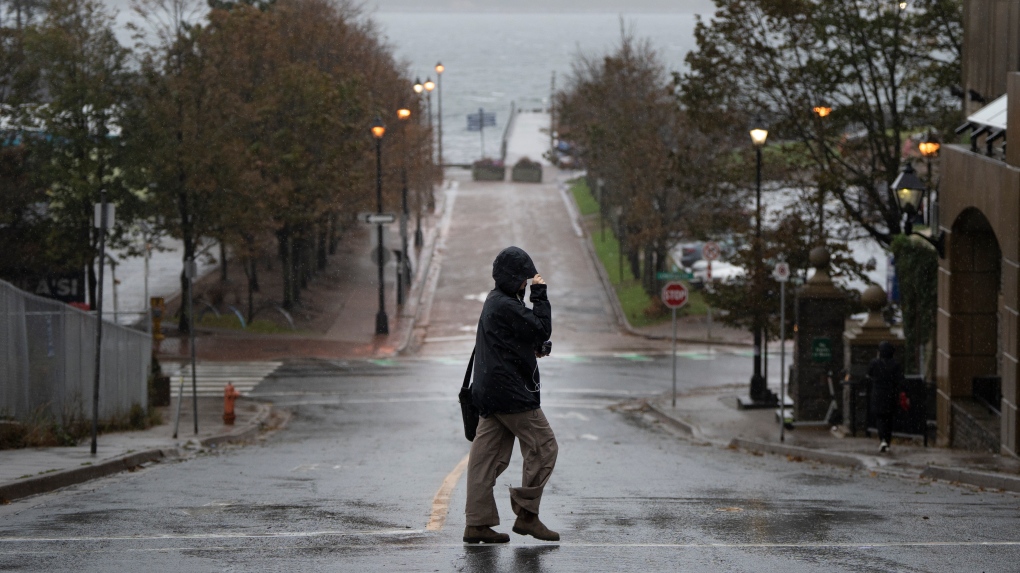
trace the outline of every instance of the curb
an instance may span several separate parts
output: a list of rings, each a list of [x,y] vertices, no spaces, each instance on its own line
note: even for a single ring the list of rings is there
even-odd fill
[[[263,403],[260,408],[253,421],[243,428],[228,433],[213,436],[199,440],[199,443],[204,447],[210,448],[225,444],[244,442],[252,439],[260,433],[264,427],[267,420],[272,416],[273,408],[272,403]]]
[[[142,464],[177,455],[177,447],[167,449],[154,449],[130,454],[104,461],[94,465],[81,467],[0,485],[0,500],[9,501],[51,491],[133,469]]]
[[[740,438],[734,438],[729,442],[729,447],[743,449],[748,451],[790,456],[829,464],[861,469],[865,468],[865,464],[855,456],[834,453],[793,446],[762,442]]]
[[[180,448],[175,446],[164,448],[156,448],[128,454],[102,461],[92,465],[69,469],[0,485],[0,502],[7,502],[30,496],[49,492],[66,487],[83,483],[111,475],[132,470],[146,463],[180,456]],[[242,429],[228,433],[209,437],[198,441],[202,446],[211,448],[223,444],[247,441],[257,436],[272,413],[274,407],[270,404],[264,404],[252,422]]]
[[[828,452],[795,446],[755,441],[742,438],[733,438],[725,445],[732,449],[743,449],[749,451],[797,457],[808,460],[860,469],[864,468],[865,464],[855,456]],[[662,410],[654,403],[648,403],[649,411],[659,420],[693,437],[700,437],[701,433],[697,426],[688,422],[671,416]],[[1019,479],[1016,487],[1020,487]]]
[[[695,426],[683,420],[671,416],[663,411],[656,405],[646,401],[650,413],[654,416],[661,422],[671,426],[680,431],[691,436],[700,435]]]
[[[732,438],[727,445],[729,448],[785,456],[856,469],[871,469],[875,471],[906,477],[907,473],[880,467],[874,467],[855,455],[830,452],[814,449],[739,438]],[[1000,490],[1020,493],[1020,476],[1002,474],[939,466],[926,466],[920,473],[920,478],[963,484],[991,490]],[[660,421],[692,437],[698,438],[702,437],[699,428],[694,424],[671,416],[654,403],[646,401],[648,412]],[[914,472],[921,468],[912,466]]]
[[[998,489],[1015,492],[1020,492],[1020,476],[1016,477],[1005,475],[936,466],[929,466],[921,472],[921,477],[946,481],[963,483],[988,489]]]
[[[424,261],[415,272],[414,281],[408,291],[408,299],[413,300],[413,304],[407,304],[401,312],[401,317],[408,321],[408,325],[395,350],[396,355],[404,354],[411,343],[417,323],[417,315],[421,304],[421,300],[425,293],[426,282],[434,259],[436,247],[438,243],[440,232],[438,222],[427,230],[422,251]],[[445,190],[442,194],[441,203],[436,210],[440,212],[445,212],[447,197]]]

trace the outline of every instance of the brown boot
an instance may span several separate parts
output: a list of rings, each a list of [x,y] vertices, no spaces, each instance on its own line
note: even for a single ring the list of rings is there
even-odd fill
[[[520,515],[518,516],[512,529],[516,533],[522,535],[530,535],[537,539],[545,541],[559,541],[560,537],[558,533],[550,530],[538,519],[538,515],[527,510],[522,509]]]
[[[508,543],[510,540],[510,535],[503,533],[499,533],[487,526],[466,526],[464,531],[463,542],[468,543]]]

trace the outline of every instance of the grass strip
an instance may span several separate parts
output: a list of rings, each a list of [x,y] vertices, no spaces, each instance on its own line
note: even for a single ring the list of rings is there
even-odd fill
[[[597,219],[599,207],[588,186],[584,177],[571,181],[571,190],[582,216],[596,219],[588,228],[595,251],[609,278],[626,317],[632,326],[638,327],[661,323],[671,318],[670,312],[660,316],[648,316],[645,312],[652,304],[652,299],[644,290],[640,280],[634,276],[627,261],[621,259],[620,244],[610,224],[600,225]],[[693,289],[686,282],[689,292],[688,304],[677,314],[684,315],[705,315],[708,308],[702,293]]]

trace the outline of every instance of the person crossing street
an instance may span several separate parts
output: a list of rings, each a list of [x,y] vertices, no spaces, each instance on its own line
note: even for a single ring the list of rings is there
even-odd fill
[[[507,543],[510,539],[508,534],[495,532],[492,528],[500,523],[493,491],[496,481],[509,464],[515,439],[519,442],[523,461],[523,473],[520,487],[510,487],[511,506],[517,517],[512,529],[516,533],[547,541],[558,541],[560,536],[542,523],[538,517],[542,494],[556,464],[558,447],[554,434],[541,408],[540,397],[541,383],[536,359],[550,352],[551,308],[547,294],[547,286],[530,257],[523,249],[511,246],[501,251],[494,260],[492,274],[496,285],[485,300],[477,328],[474,382],[471,387],[472,399],[480,414],[476,435],[471,446],[467,474],[466,524],[463,539],[466,543]],[[534,309],[527,308],[523,301],[528,279],[532,280],[530,298]]]

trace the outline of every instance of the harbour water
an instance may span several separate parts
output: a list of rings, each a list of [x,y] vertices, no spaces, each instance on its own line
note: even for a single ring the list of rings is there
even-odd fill
[[[399,13],[377,12],[369,16],[378,25],[400,61],[405,61],[412,77],[436,79],[434,65],[441,61],[446,69],[442,77],[444,160],[448,163],[468,163],[482,156],[480,133],[467,131],[467,113],[478,113],[479,107],[496,114],[497,126],[485,131],[485,155],[498,156],[500,139],[513,101],[519,109],[546,109],[549,102],[554,71],[556,76],[556,88],[561,90],[570,75],[572,63],[578,54],[601,56],[619,46],[623,29],[639,40],[648,39],[668,72],[683,70],[685,55],[695,47],[694,37],[695,15],[690,13],[640,14],[633,15],[578,13]],[[433,115],[438,114],[438,93],[432,92]]]

